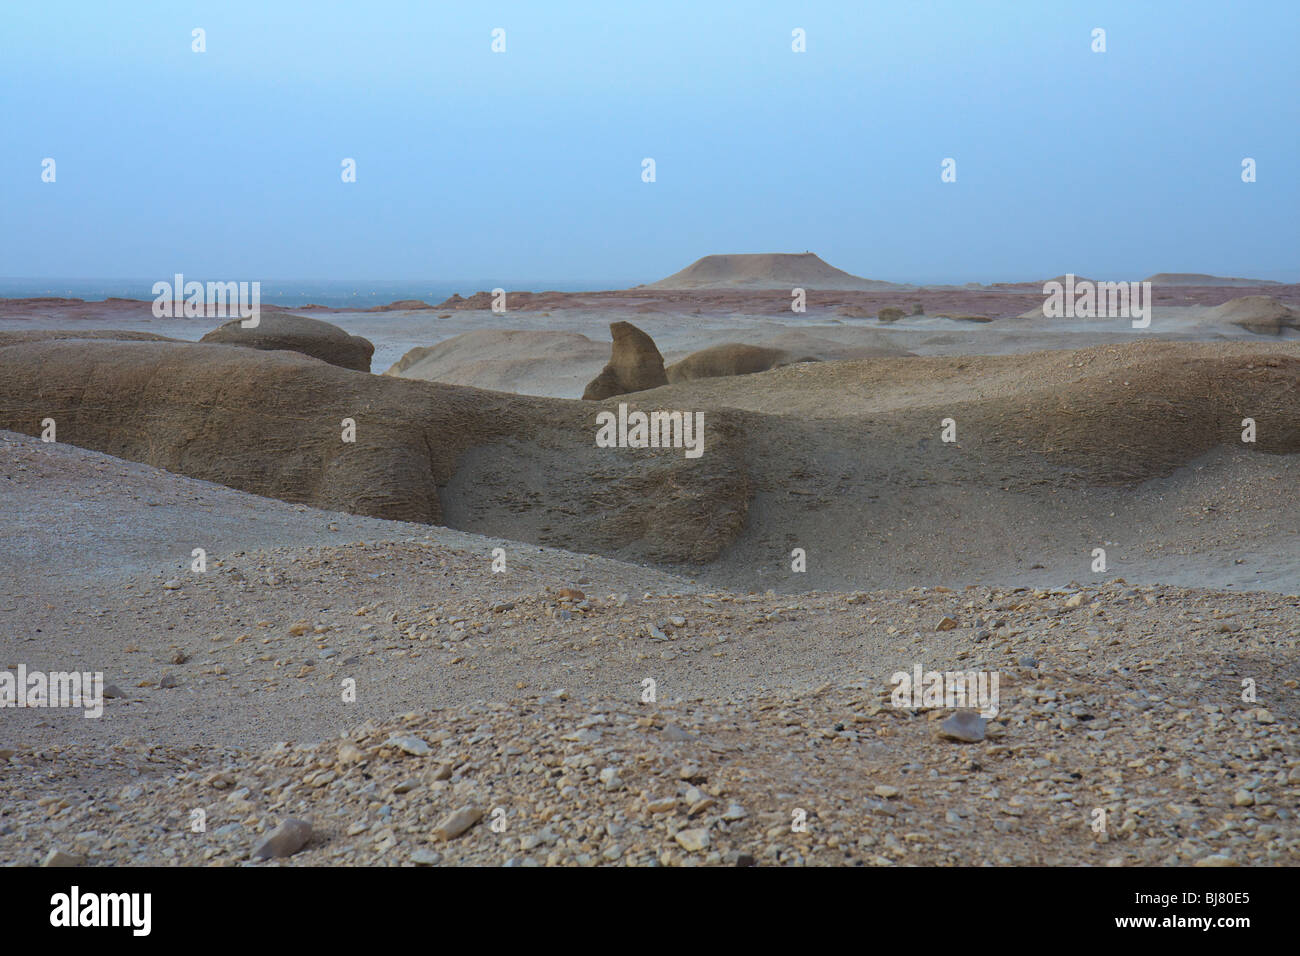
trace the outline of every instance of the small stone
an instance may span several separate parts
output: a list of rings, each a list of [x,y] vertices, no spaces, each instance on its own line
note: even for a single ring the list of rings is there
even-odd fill
[[[174,579],[166,581],[163,585],[163,589],[168,590],[177,590],[181,588],[181,581]]]
[[[621,779],[617,768],[613,767],[606,767],[600,771],[599,778],[606,791],[612,792],[623,788],[624,785]]]
[[[442,860],[442,854],[428,848],[419,848],[412,853],[410,858],[412,862],[418,866],[433,866],[439,864]]]
[[[694,736],[685,731],[677,725],[669,723],[663,728],[662,735],[665,740],[675,742],[679,742],[688,741],[694,739]]]
[[[253,852],[253,857],[259,859],[286,858],[296,853],[304,847],[311,838],[312,828],[309,822],[294,818],[285,818],[262,842]]]
[[[416,789],[419,787],[419,781],[412,778],[401,781],[393,787],[393,793],[398,794],[404,794]]]
[[[943,632],[955,629],[959,626],[957,621],[950,617],[945,617],[936,625],[936,631]]]
[[[687,852],[699,852],[709,847],[710,839],[708,830],[703,828],[692,828],[678,831],[675,835],[676,842]]]
[[[515,602],[503,602],[496,604],[492,608],[493,613],[503,613],[514,609],[516,606]]]
[[[966,743],[976,743],[984,740],[987,721],[972,710],[959,710],[941,723],[939,730],[940,736]]]
[[[892,799],[897,797],[901,791],[898,788],[890,785],[881,784],[875,786],[873,791],[876,795],[885,799]]]
[[[158,686],[161,688],[174,688],[179,686],[179,682],[175,675],[167,674],[160,681]]]
[[[426,756],[432,752],[428,743],[416,736],[408,734],[397,734],[389,737],[385,742],[385,746],[393,746],[408,754],[418,756]]]
[[[1087,596],[1081,591],[1070,596],[1064,603],[1064,607],[1069,608],[1077,608],[1083,605],[1087,601]]]
[[[481,819],[483,814],[483,810],[470,806],[464,806],[443,818],[433,829],[433,835],[442,840],[446,841],[456,838],[471,828]]]
[[[560,600],[564,601],[568,601],[576,603],[585,600],[585,594],[581,591],[575,588],[566,587],[559,590],[557,595]]]
[[[103,691],[103,696],[107,699],[118,699],[126,696],[124,692],[115,684],[105,684]]]
[[[174,665],[180,665],[185,663],[189,659],[183,651],[177,650],[172,655],[169,662]]]
[[[71,854],[59,849],[52,849],[41,863],[42,867],[79,867],[85,864],[85,857]]]
[[[747,811],[739,803],[733,802],[727,806],[722,815],[724,821],[732,822],[744,819],[747,815]]]
[[[1213,854],[1197,860],[1193,865],[1196,867],[1233,867],[1238,864],[1228,856],[1223,854]]]
[[[363,761],[365,758],[365,753],[357,746],[349,742],[345,742],[339,748],[337,756],[337,763],[346,765]]]
[[[709,809],[716,805],[716,800],[710,796],[705,796],[695,801],[691,801],[688,810],[688,816],[692,817],[697,816],[705,810]]]
[[[1240,789],[1235,792],[1233,799],[1234,805],[1241,807],[1249,807],[1255,804],[1255,796],[1249,791],[1244,789]]]
[[[1254,719],[1257,723],[1264,724],[1272,724],[1276,722],[1276,718],[1266,709],[1262,707],[1254,709]]]

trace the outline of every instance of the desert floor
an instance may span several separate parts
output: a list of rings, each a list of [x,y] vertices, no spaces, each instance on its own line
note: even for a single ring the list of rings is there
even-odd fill
[[[638,403],[732,414],[752,439],[754,493],[742,533],[709,563],[658,568],[548,546],[515,497],[475,493],[511,463],[499,450],[470,457],[444,494],[448,528],[359,517],[265,498],[65,444],[0,431],[0,667],[102,672],[112,691],[99,720],[66,710],[0,710],[0,862],[27,866],[62,852],[90,864],[249,864],[252,852],[285,817],[310,820],[314,835],[286,864],[933,864],[1300,864],[1300,706],[1300,455],[1268,454],[1223,441],[1186,452],[1155,440],[1164,388],[1187,363],[1214,361],[1226,384],[1300,354],[1300,336],[1264,337],[1206,322],[1215,300],[1159,304],[1149,333],[1121,321],[1017,319],[1034,299],[951,292],[934,307],[993,317],[990,322],[910,316],[888,327],[825,303],[798,318],[721,297],[694,308],[556,298],[534,311],[311,312],[375,343],[378,374],[411,349],[479,329],[576,332],[606,344],[610,321],[629,320],[653,335],[668,362],[706,345],[735,341],[817,351],[830,361],[637,393]],[[944,736],[952,710],[890,706],[892,674],[923,670],[998,672],[1001,704],[977,743]],[[96,316],[54,308],[0,315],[0,329],[136,329],[193,341],[213,324],[157,319],[125,305]],[[574,400],[605,358],[529,366],[517,391]],[[1021,459],[1006,421],[1026,415],[1038,445]],[[954,408],[962,439],[956,449],[938,442],[939,421]],[[191,548],[207,549],[207,571],[189,571]],[[808,550],[808,571],[790,571],[793,547]],[[1109,570],[1092,572],[1092,548],[1107,548]],[[880,305],[928,297],[878,293]],[[1168,429],[1203,427],[1178,412]]]

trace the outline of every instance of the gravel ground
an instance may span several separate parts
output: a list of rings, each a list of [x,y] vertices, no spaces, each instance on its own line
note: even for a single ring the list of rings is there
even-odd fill
[[[285,820],[308,822],[311,835],[281,832],[262,851],[287,864],[681,864],[866,863],[1295,864],[1300,861],[1300,762],[1296,732],[1300,597],[1266,591],[1236,592],[1109,581],[1085,586],[926,588],[782,595],[725,590],[628,564],[432,528],[336,515],[243,494],[77,449],[8,435],[3,447],[0,569],[13,584],[0,602],[0,667],[102,671],[113,692],[99,720],[68,709],[0,710],[0,862],[19,865],[65,860],[90,864],[245,864]],[[972,743],[941,736],[954,708],[893,706],[891,675],[914,669],[997,673],[999,712],[985,725],[966,711],[956,724]],[[210,542],[206,573],[188,570],[193,542]],[[492,572],[493,548],[504,548],[506,571]]]

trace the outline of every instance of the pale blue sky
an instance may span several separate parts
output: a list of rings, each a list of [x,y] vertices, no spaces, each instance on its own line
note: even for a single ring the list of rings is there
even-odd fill
[[[1202,271],[1300,281],[1300,3],[1278,2],[794,2],[516,3],[41,0],[0,3],[0,276],[274,278],[518,278],[654,280],[708,253],[812,250],[850,273],[903,281],[999,281],[1063,273],[1137,278],[1156,271]],[[340,182],[342,158],[358,160],[358,183]],[[1240,182],[1241,159],[1258,160],[1258,182]],[[956,158],[958,182],[940,183],[942,158]],[[1092,28],[1107,29],[1107,53],[1090,52]],[[57,183],[40,182],[42,158],[57,159]],[[207,53],[191,53],[192,28],[207,29]],[[641,182],[641,159],[655,157],[659,181]],[[790,52],[792,28],[807,30],[807,53]],[[492,28],[506,29],[507,53],[490,52]]]

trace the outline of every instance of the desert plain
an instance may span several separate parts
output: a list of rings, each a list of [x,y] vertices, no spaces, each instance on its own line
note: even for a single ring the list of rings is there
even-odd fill
[[[0,299],[0,668],[103,673],[103,716],[52,708],[0,709],[0,862],[102,865],[1294,865],[1300,861],[1300,708],[1300,285],[1172,274],[1151,277],[1151,318],[1044,316],[1044,281],[922,288],[854,277],[808,256],[710,257],[661,282],[606,292],[509,291],[359,312],[301,304],[263,308],[268,325],[324,343],[314,355],[213,333],[223,319],[156,318],[147,300]],[[599,447],[596,415],[620,408],[704,413],[704,450]],[[998,675],[997,714],[896,703],[894,675],[916,669]],[[656,384],[592,401],[580,396],[621,351],[610,330],[625,323],[651,339],[626,365]],[[681,378],[687,357],[740,344],[763,351],[765,371]]]

